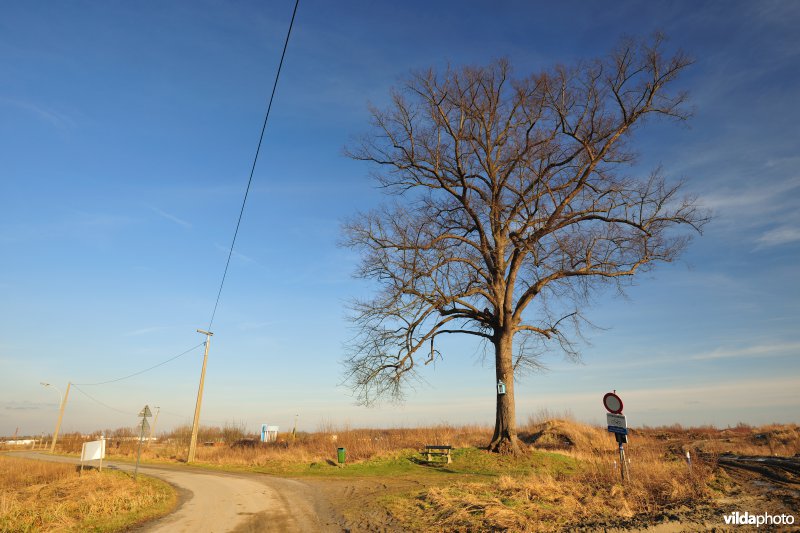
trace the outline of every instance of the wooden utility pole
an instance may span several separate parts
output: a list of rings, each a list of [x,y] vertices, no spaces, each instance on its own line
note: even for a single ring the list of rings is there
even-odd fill
[[[155,406],[156,412],[155,416],[154,421],[150,429],[147,446],[149,447],[153,439],[154,432],[157,422],[160,411],[160,407],[159,406]]]
[[[195,458],[197,437],[199,425],[199,420],[202,400],[207,361],[209,350],[210,338],[214,333],[198,329],[197,332],[206,335],[205,349],[201,374],[194,417],[189,451],[187,460],[187,464],[193,462]]]
[[[50,452],[51,454],[55,452],[55,448],[63,417],[68,396],[70,390],[71,382],[69,382],[67,387],[61,403],[59,415],[55,429],[51,445]]]

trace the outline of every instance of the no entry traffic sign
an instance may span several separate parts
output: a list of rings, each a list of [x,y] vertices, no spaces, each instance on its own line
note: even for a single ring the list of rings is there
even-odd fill
[[[623,403],[620,397],[613,392],[609,392],[603,396],[603,402],[604,406],[608,412],[618,414],[622,413],[623,407]]]

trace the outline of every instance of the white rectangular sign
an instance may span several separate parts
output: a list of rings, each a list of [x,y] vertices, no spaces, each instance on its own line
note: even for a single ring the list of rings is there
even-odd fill
[[[619,414],[607,413],[607,425],[611,427],[627,428],[627,424],[625,415]]]
[[[105,456],[105,440],[87,442],[83,444],[81,456],[81,462],[85,461],[102,460]]]

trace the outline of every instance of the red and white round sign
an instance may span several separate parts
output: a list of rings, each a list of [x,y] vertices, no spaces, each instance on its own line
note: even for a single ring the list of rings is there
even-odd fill
[[[623,407],[623,403],[620,397],[613,392],[609,392],[603,396],[603,404],[608,412],[618,414],[622,413]]]

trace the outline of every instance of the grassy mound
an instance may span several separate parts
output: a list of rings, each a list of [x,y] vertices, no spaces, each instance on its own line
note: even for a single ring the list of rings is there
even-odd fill
[[[761,454],[792,456],[800,453],[800,427],[791,423],[790,425],[778,425],[764,426],[753,431],[749,441],[756,447],[766,448],[758,451]]]
[[[554,419],[538,423],[530,424],[519,433],[522,441],[537,448],[551,450],[567,450],[582,453],[595,453],[599,451],[609,449],[610,440],[607,433],[595,427],[563,419]]]

